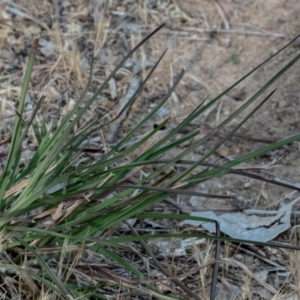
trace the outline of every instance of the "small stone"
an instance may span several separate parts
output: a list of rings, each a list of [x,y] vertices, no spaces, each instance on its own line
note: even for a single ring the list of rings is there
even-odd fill
[[[246,189],[251,187],[251,183],[250,182],[247,182],[242,186]]]
[[[224,145],[222,145],[218,151],[220,155],[225,157],[228,156],[230,151],[228,147]]]

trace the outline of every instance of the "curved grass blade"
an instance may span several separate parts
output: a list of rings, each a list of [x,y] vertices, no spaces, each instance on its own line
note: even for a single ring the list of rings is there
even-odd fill
[[[17,117],[14,130],[11,142],[11,146],[10,148],[7,162],[3,171],[3,175],[1,176],[0,185],[0,201],[2,200],[5,193],[9,185],[11,186],[14,181],[18,167],[19,162],[21,153],[21,144],[20,140],[22,129],[22,122],[20,118]],[[38,45],[39,39],[35,38],[33,42],[31,51],[28,62],[20,97],[18,111],[19,115],[22,116],[24,108],[26,96],[34,63]]]
[[[239,123],[233,128],[227,136],[220,141],[217,145],[195,164],[177,176],[177,177],[173,178],[170,184],[174,184],[189,174],[198,166],[210,156],[222,145],[231,137],[233,136],[235,132],[245,124],[261,107],[273,94],[276,90],[275,88],[260,104],[259,104]],[[229,121],[233,120],[232,116],[230,116],[228,121]],[[244,110],[242,109],[241,111],[237,110],[238,114]],[[222,128],[224,127],[222,126],[220,127],[218,126],[219,129],[217,131]],[[224,124],[227,124],[226,120],[225,122],[224,120]]]
[[[175,188],[167,188],[158,186],[146,185],[118,185],[118,184],[113,186],[114,188],[117,187],[129,189],[140,190],[155,191],[164,192],[169,194],[188,195],[194,196],[211,198],[224,199],[232,199],[233,197],[218,195],[204,193],[191,191],[182,190]],[[97,190],[108,189],[113,188],[109,186],[104,186],[100,188],[97,188]]]
[[[282,140],[271,145],[265,147],[258,150],[254,151],[234,160],[226,163],[222,165],[222,167],[230,169],[231,168],[242,163],[265,154],[266,153],[277,149],[283,146],[291,143],[300,140],[300,134],[299,134],[292,137]],[[213,177],[217,175],[220,171],[215,169],[213,169],[205,172],[205,174],[199,174],[198,178],[187,180],[191,183],[194,183],[201,178],[204,179],[208,179]]]

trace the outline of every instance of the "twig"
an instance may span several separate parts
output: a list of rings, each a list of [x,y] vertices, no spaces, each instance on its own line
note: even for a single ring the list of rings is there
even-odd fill
[[[218,29],[217,28],[216,33],[223,33],[236,34],[255,35],[266,36],[281,37],[285,37],[286,35],[284,34],[267,31],[259,32],[261,31],[252,31],[238,30]],[[200,29],[196,27],[185,27],[184,26],[183,31],[193,32],[208,33],[214,31],[211,29]],[[166,31],[164,30],[160,32],[163,33]]]
[[[220,240],[217,240],[216,242],[215,257],[215,261],[213,271],[212,281],[211,286],[210,295],[210,299],[215,300],[216,294],[217,275],[218,275],[219,264],[218,260],[220,256]],[[175,201],[169,198],[166,198],[165,201],[166,202],[174,206],[179,209],[184,213],[185,213],[189,215],[193,212],[192,211],[189,207],[182,205]],[[219,223],[215,220],[216,230],[216,236],[220,238],[220,227]]]
[[[3,144],[7,144],[11,142],[11,137],[8,138],[4,140],[0,141],[0,146],[5,145]]]
[[[245,271],[246,274],[250,277],[256,281],[265,288],[275,295],[278,295],[278,293],[276,289],[266,282],[262,280],[245,265],[245,264],[230,258],[222,258],[221,261],[229,264],[232,266],[234,266],[240,268]]]
[[[213,33],[211,32],[218,33],[239,34],[249,35],[268,36],[278,37],[279,38],[286,37],[286,35],[281,33],[273,32],[262,29],[262,31],[250,31],[234,29],[215,29],[211,28],[205,29],[207,28],[187,27],[182,27],[181,30],[173,31],[175,30],[168,29],[164,29],[159,32],[159,34],[168,34],[185,35],[189,35],[190,32],[207,33]],[[151,32],[151,29],[146,27],[140,29],[139,32],[148,34],[147,33]],[[65,34],[68,35],[73,35],[71,34]],[[89,33],[88,31],[87,34]]]
[[[84,148],[78,148],[74,151],[79,152],[89,153],[96,154],[104,154],[105,152],[106,151],[102,149]],[[22,147],[22,152],[25,151],[29,150],[32,151],[36,151],[38,150],[38,146],[25,146],[27,147]],[[0,152],[0,158],[8,156],[9,152]],[[1,145],[7,143],[5,142],[9,143],[10,141],[10,139],[8,139],[1,143],[0,144]]]
[[[188,195],[202,197],[212,198],[227,199],[232,199],[237,197],[229,196],[217,195],[213,194],[209,194],[198,192],[190,191],[185,189],[181,189],[173,187],[171,188],[156,186],[154,186],[146,184],[140,185],[142,186],[136,185],[125,185],[117,184],[113,187],[128,188],[139,189],[144,190],[148,190],[159,191],[168,193],[172,193],[178,195]]]
[[[141,78],[136,75],[133,77],[126,95],[120,103],[119,109],[118,110],[117,115],[120,114],[128,102],[134,94],[139,87],[140,81],[141,83]],[[125,120],[127,116],[130,109],[129,105],[123,112],[117,120],[113,123],[107,136],[107,142],[109,143],[113,143],[120,127]]]
[[[220,16],[224,25],[225,29],[230,30],[230,26],[226,16],[220,4],[215,0],[211,0],[212,4],[214,5]]]
[[[153,262],[156,267],[167,277],[171,278],[171,281],[178,286],[190,296],[193,298],[191,299],[201,300],[200,297],[189,288],[184,285],[181,281],[176,278],[172,278],[173,277],[172,276],[167,269],[162,266],[156,258],[156,257],[148,245],[142,240],[140,241],[145,250],[152,259]],[[139,235],[138,234],[132,226],[127,222],[124,223],[132,230],[135,235]]]
[[[245,247],[240,247],[240,245],[238,245],[231,243],[230,245],[235,248],[239,249],[241,251],[256,257],[261,260],[272,266],[277,268],[277,270],[287,271],[287,268],[269,259],[254,251],[254,252],[250,250],[243,248]]]
[[[216,33],[240,34],[249,35],[267,36],[271,36],[281,38],[286,37],[286,35],[281,33],[272,32],[263,30],[264,31],[253,31],[237,30],[233,29],[229,30],[225,29],[217,29]],[[206,33],[210,33],[215,31],[212,29],[201,29],[194,27],[183,27],[182,30],[170,30],[166,29],[159,32],[159,34],[172,35],[184,35],[186,36],[190,34],[190,32]],[[79,35],[76,31],[76,33],[70,32],[64,32],[61,36],[68,37],[77,36]],[[120,32],[115,30],[107,29],[108,30],[103,30],[104,33],[116,34]],[[90,31],[86,30],[87,31],[83,31],[79,34],[82,36],[88,35],[90,34],[94,34],[94,31]],[[146,28],[144,29],[140,29],[140,32],[146,34],[152,31],[151,30],[151,29]],[[205,37],[204,38],[200,38],[195,36],[195,40],[208,41],[211,39]],[[45,32],[42,36],[47,36],[51,34]],[[188,39],[193,39],[193,37],[188,37]],[[154,38],[152,40],[156,38],[154,36]],[[161,38],[157,38],[160,39],[161,41]]]
[[[57,24],[61,24],[61,1],[59,0],[54,0],[55,9],[55,13],[56,21],[59,23]]]
[[[191,214],[192,212],[192,211],[188,206],[184,205],[181,204],[177,202],[170,198],[166,198],[164,201],[169,204],[180,210],[182,212],[186,214]]]
[[[7,5],[5,8],[5,10],[9,13],[13,15],[16,15],[22,18],[31,20],[32,21],[36,23],[42,27],[47,31],[49,32],[51,31],[47,24],[46,23],[41,21],[34,17],[21,11],[21,10],[10,5]]]
[[[265,170],[261,170],[262,173],[273,177],[272,183],[289,188],[294,189],[298,191],[300,191],[300,184],[289,181],[282,178],[277,177],[276,175],[271,172]],[[268,182],[267,179],[266,182]]]

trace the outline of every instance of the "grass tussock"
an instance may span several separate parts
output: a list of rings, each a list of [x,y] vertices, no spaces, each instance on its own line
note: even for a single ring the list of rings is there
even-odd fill
[[[176,124],[170,128],[171,118],[164,118],[151,128],[149,123],[171,98],[176,102],[176,90],[185,73],[184,69],[176,75],[171,86],[143,118],[138,119],[123,133],[121,124],[125,124],[130,111],[135,109],[135,102],[156,72],[159,64],[166,52],[162,53],[158,61],[147,72],[144,66],[140,67],[142,74],[136,84],[130,84],[128,90],[124,86],[122,100],[108,107],[96,104],[100,96],[109,89],[114,91],[116,78],[121,74],[127,76],[124,67],[135,55],[135,61],[139,60],[138,54],[145,58],[144,46],[165,24],[158,27],[138,43],[120,59],[115,68],[107,67],[105,80],[98,80],[93,59],[88,61],[89,71],[83,71],[80,51],[63,40],[60,25],[55,22],[53,34],[61,54],[56,61],[65,71],[55,79],[62,82],[64,76],[76,76],[83,87],[83,93],[77,98],[75,93],[66,105],[47,102],[48,93],[41,93],[29,110],[27,106],[28,95],[35,94],[30,90],[31,80],[38,80],[38,70],[44,68],[51,73],[54,67],[35,65],[41,41],[35,37],[24,73],[22,88],[16,90],[19,94],[18,108],[10,108],[15,115],[10,130],[9,125],[3,136],[2,146],[7,148],[2,153],[2,163],[0,187],[0,201],[1,252],[0,261],[2,284],[0,291],[2,299],[110,299],[215,299],[224,293],[246,299],[254,299],[265,293],[280,299],[278,290],[283,287],[283,283],[273,286],[246,261],[227,257],[230,253],[239,254],[237,249],[227,245],[251,244],[279,249],[299,249],[292,244],[255,242],[248,240],[236,240],[221,235],[218,223],[212,220],[193,217],[188,214],[177,214],[168,205],[179,195],[231,200],[237,198],[222,191],[218,193],[196,192],[194,187],[204,182],[230,174],[251,178],[276,185],[283,185],[282,182],[265,178],[261,174],[233,168],[264,154],[300,140],[300,135],[296,134],[219,165],[210,160],[217,150],[237,132],[275,93],[270,87],[300,59],[299,54],[281,69],[242,105],[209,133],[202,135],[199,130],[183,131],[203,114],[215,107],[220,99],[264,64],[286,49],[287,45],[212,100],[203,99],[202,103]],[[193,219],[215,223],[217,234],[211,235],[193,228],[175,230],[181,220]],[[101,52],[101,46],[108,40],[107,26],[101,17],[96,28],[97,34],[93,52],[97,54]],[[298,252],[292,252],[289,257],[292,282],[286,289],[290,293],[298,290],[297,279]],[[197,160],[187,160],[186,157],[218,136],[216,143]],[[68,26],[69,35],[77,31],[75,23]],[[139,14],[148,22],[144,9],[139,6]],[[93,118],[90,112],[96,108],[100,110],[98,116]],[[221,252],[221,242],[225,244],[226,258]],[[173,157],[169,154],[175,149],[180,149]],[[220,136],[224,128],[228,128],[227,134]],[[296,189],[293,185],[284,184],[286,188]],[[9,103],[4,101],[2,106],[7,109]],[[255,256],[254,247],[248,256]],[[41,23],[46,30],[50,30],[47,24]],[[177,205],[176,210],[183,210],[182,206]],[[168,245],[163,251],[160,245]],[[184,243],[189,243],[190,247],[185,248]],[[11,91],[7,90],[7,98]]]

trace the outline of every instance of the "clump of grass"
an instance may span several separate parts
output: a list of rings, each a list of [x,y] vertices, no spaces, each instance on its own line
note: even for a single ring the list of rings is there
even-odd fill
[[[163,299],[183,299],[187,296],[196,299],[202,299],[198,294],[172,275],[157,259],[145,241],[164,237],[185,238],[192,236],[246,243],[250,242],[220,237],[217,223],[217,236],[181,233],[148,234],[140,235],[129,222],[131,218],[183,220],[199,218],[182,215],[163,214],[151,212],[151,208],[171,195],[188,194],[216,198],[226,198],[226,196],[191,192],[186,189],[208,179],[238,171],[231,169],[236,165],[300,139],[300,135],[293,136],[219,166],[206,163],[207,159],[228,139],[272,96],[274,90],[265,98],[199,161],[184,161],[185,157],[220,131],[267,91],[269,87],[299,59],[299,54],[258,91],[240,108],[209,134],[191,144],[175,157],[159,161],[161,155],[199,135],[199,131],[192,132],[178,139],[174,139],[177,133],[217,102],[221,97],[254,72],[259,66],[247,74],[232,86],[205,105],[200,106],[171,131],[148,147],[143,147],[159,130],[168,124],[169,120],[165,120],[141,139],[127,145],[141,128],[166,102],[184,75],[184,69],[178,76],[170,90],[157,106],[134,128],[111,148],[94,150],[101,156],[95,161],[80,164],[80,158],[87,150],[85,146],[96,132],[118,120],[125,110],[131,106],[154,71],[159,61],[116,117],[107,123],[102,119],[91,122],[79,130],[73,130],[80,119],[128,58],[164,25],[162,25],[142,41],[126,56],[87,102],[84,102],[92,82],[92,69],[90,73],[88,83],[80,98],[69,113],[61,121],[59,115],[48,124],[44,122],[40,127],[35,119],[46,96],[42,96],[29,119],[23,120],[24,104],[39,40],[34,41],[24,80],[10,149],[0,182],[2,250],[0,261],[1,272],[6,279],[0,291],[3,297],[8,294],[12,297],[17,294],[23,299],[38,299],[44,293],[58,299],[108,299],[111,290],[121,298],[127,296],[133,298],[140,294],[152,296]],[[150,262],[149,268],[156,268],[181,289],[168,289],[172,293],[166,294],[148,277],[142,262],[135,262],[142,257]],[[29,130],[33,131],[37,145],[33,155],[25,166],[20,165],[22,157],[22,142]],[[218,264],[216,263],[212,280],[211,299],[215,298]],[[143,168],[154,164],[158,166],[154,172],[138,176]],[[123,236],[119,230],[124,223],[133,234]],[[177,173],[170,168],[176,164],[186,166],[184,171]],[[191,175],[199,165],[210,166],[206,171]],[[132,247],[133,242],[140,244],[141,249]],[[219,243],[214,257],[219,257]],[[110,271],[106,266],[114,266],[115,272]],[[244,172],[243,176],[254,176]],[[94,257],[92,263],[88,256]],[[286,244],[285,248],[294,248]]]

